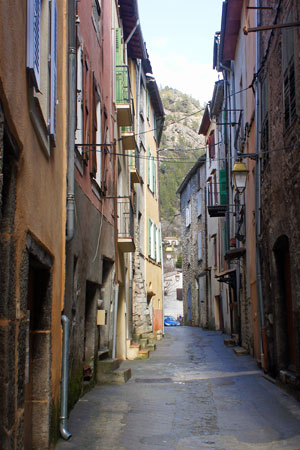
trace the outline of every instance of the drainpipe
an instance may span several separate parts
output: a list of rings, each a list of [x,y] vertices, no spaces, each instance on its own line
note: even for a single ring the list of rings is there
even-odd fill
[[[68,150],[67,173],[67,224],[66,241],[69,242],[74,237],[74,220],[75,204],[74,181],[74,160],[75,138],[75,104],[76,98],[75,99],[76,86],[76,53],[75,8],[75,0],[69,0],[68,7],[69,50],[68,63],[69,63],[68,80],[69,87],[68,100],[69,105],[68,116]]]
[[[115,286],[115,293],[114,312],[114,319],[113,338],[113,342],[112,359],[115,359],[116,357],[116,344],[117,326],[117,321],[118,305],[119,287],[119,283],[116,283]]]
[[[68,364],[69,342],[69,319],[64,313],[61,318],[62,325],[63,329],[63,337],[62,360],[62,373],[61,396],[61,404],[60,427],[60,432],[62,439],[68,440],[72,437],[71,433],[67,429],[67,425],[68,403]]]
[[[262,364],[265,371],[268,369],[267,346],[267,340],[265,331],[264,314],[262,287],[261,263],[259,242],[260,234],[260,178],[261,162],[259,157],[260,147],[260,95],[260,84],[257,78],[257,87],[255,91],[255,101],[256,105],[255,110],[255,132],[256,154],[255,189],[255,210],[256,232],[256,268],[257,288],[258,304],[259,308],[260,331],[259,335],[260,341],[260,347]],[[256,72],[258,72],[260,65],[260,33],[256,33]],[[256,12],[256,26],[260,26],[260,11],[259,8]],[[260,0],[256,0],[256,7],[260,7]]]

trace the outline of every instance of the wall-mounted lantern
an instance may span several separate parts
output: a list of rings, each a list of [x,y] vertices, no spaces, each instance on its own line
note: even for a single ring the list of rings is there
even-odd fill
[[[232,172],[232,177],[235,189],[236,189],[239,194],[243,193],[245,190],[249,171],[246,166],[244,162],[240,161],[236,161],[234,165]]]

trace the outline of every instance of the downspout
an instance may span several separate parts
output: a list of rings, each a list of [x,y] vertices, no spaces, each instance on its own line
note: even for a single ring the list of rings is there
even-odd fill
[[[117,169],[116,164],[117,166],[116,147],[116,141],[114,144],[114,153],[113,157],[114,159],[113,163],[114,171],[114,216],[115,240],[115,281],[114,279],[115,284],[114,286],[115,290],[114,309],[114,316],[113,335],[113,339],[112,358],[114,359],[116,356],[116,352],[117,322],[118,306],[119,286],[118,277],[119,279],[118,268],[119,263],[118,258],[118,223],[117,219],[118,215],[117,202]]]
[[[256,268],[257,288],[258,304],[259,308],[260,332],[259,334],[260,342],[261,359],[263,368],[266,372],[268,370],[267,339],[265,330],[262,285],[261,262],[259,241],[261,229],[260,228],[260,183],[261,161],[259,157],[260,149],[260,93],[260,85],[258,77],[257,80],[257,84],[255,92],[255,125],[256,160],[255,183],[255,211],[256,233]],[[256,73],[258,72],[260,65],[260,33],[256,33]],[[260,26],[260,11],[259,8],[256,12],[256,26]],[[256,0],[256,7],[260,7],[260,0]]]
[[[61,321],[63,329],[63,338],[62,361],[62,372],[61,395],[61,403],[60,426],[60,434],[63,439],[68,440],[72,437],[71,433],[67,429],[68,402],[68,366],[69,344],[69,319],[64,313],[61,318]]]
[[[68,150],[67,173],[67,224],[66,241],[68,242],[73,239],[74,233],[75,192],[74,190],[74,162],[75,140],[75,104],[76,100],[75,96],[76,88],[76,53],[75,8],[75,0],[69,0],[68,5],[68,22],[69,36],[68,61],[69,65],[68,80],[69,87],[68,100],[69,105],[68,116]]]
[[[112,359],[115,359],[116,357],[116,346],[117,328],[117,321],[118,305],[119,287],[119,283],[116,283],[115,286],[115,292],[114,311],[114,319],[113,338],[113,342]],[[118,264],[118,260],[116,263]]]

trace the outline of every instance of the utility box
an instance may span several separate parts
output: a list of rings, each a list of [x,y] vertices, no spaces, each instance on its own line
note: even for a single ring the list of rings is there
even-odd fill
[[[106,310],[98,310],[97,313],[97,325],[106,325],[106,320],[107,314]]]

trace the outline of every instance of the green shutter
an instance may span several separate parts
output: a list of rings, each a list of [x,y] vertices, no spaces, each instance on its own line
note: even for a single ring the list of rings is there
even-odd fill
[[[150,150],[148,146],[147,153],[147,183],[150,188],[150,165],[152,162],[151,158],[150,157]]]
[[[153,164],[152,168],[153,167],[152,171],[153,169],[153,192],[155,196],[156,194],[156,166],[154,162],[154,157],[152,163]]]
[[[116,28],[116,65],[122,65],[123,63],[123,51],[121,39],[121,30],[120,28]]]
[[[151,256],[151,225],[152,223],[150,217],[148,220],[148,256]]]
[[[220,169],[219,172],[219,177],[220,195],[220,203],[221,205],[225,205],[227,204],[227,200],[226,183],[226,170],[224,169]]]
[[[155,224],[154,225],[154,258],[156,261],[157,257],[157,249],[156,244],[157,246],[157,235],[156,237],[157,232],[157,228]]]

